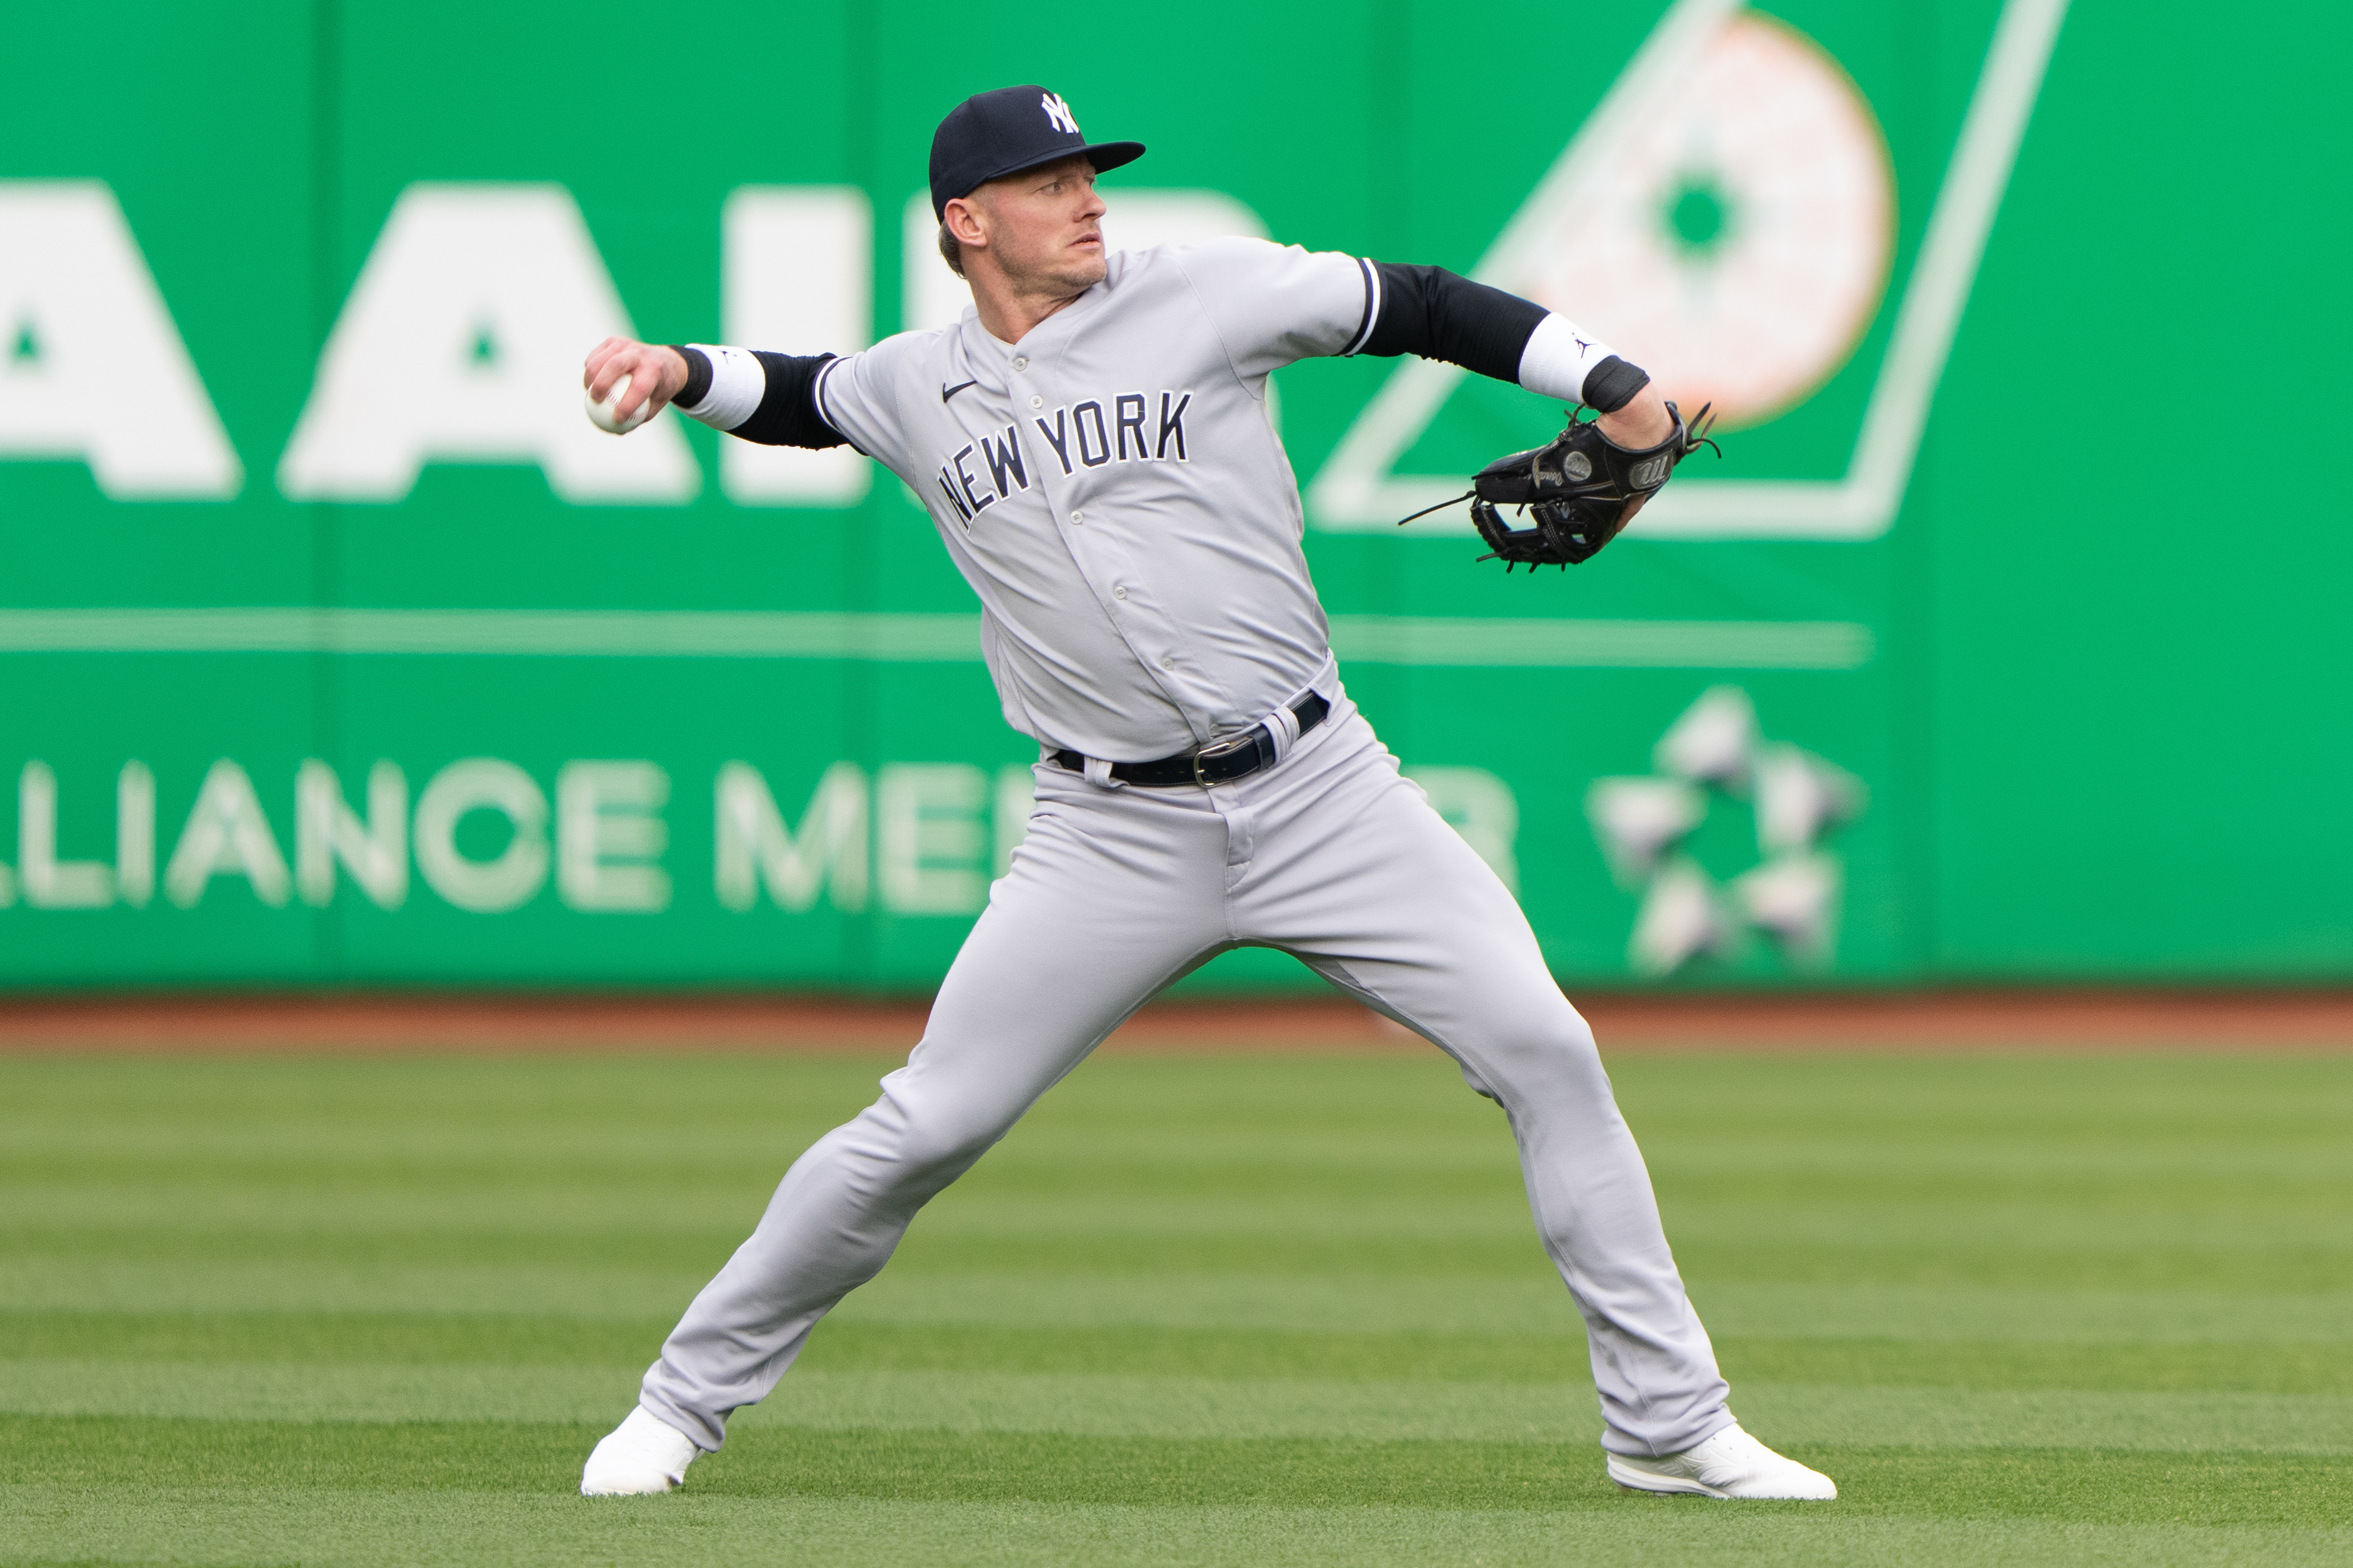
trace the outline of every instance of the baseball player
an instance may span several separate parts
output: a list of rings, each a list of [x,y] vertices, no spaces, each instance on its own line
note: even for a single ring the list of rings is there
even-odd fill
[[[1008,722],[1040,745],[1029,831],[940,988],[921,1042],[869,1109],[817,1142],[789,1168],[753,1235],[691,1304],[644,1378],[638,1405],[586,1461],[584,1494],[667,1491],[699,1454],[719,1448],[729,1414],[768,1394],[829,1308],[881,1269],[916,1212],[1003,1137],[1028,1108],[1155,993],[1226,949],[1276,946],[1445,1050],[1510,1118],[1538,1232],[1588,1326],[1609,1477],[1628,1488],[1729,1498],[1832,1499],[1834,1484],[1744,1433],[1664,1238],[1647,1173],[1583,1021],[1550,977],[1526,919],[1497,877],[1426,802],[1345,694],[1302,549],[1303,507],[1266,405],[1269,373],[1309,355],[1420,353],[1599,412],[1549,447],[1505,460],[1519,488],[1480,491],[1519,500],[1594,473],[1623,481],[1608,524],[1554,559],[1581,559],[1656,488],[1693,437],[1641,372],[1566,318],[1449,273],[1239,238],[1107,254],[1095,178],[1144,154],[1135,142],[1089,142],[1060,95],[1029,85],[979,94],[950,111],[934,134],[929,180],[944,258],[969,282],[975,307],[952,327],[903,333],[844,358],[607,340],[586,360],[587,394],[621,429],[665,404],[744,440],[822,448],[847,443],[889,467],[923,500],[956,565],[982,601],[982,649]]]

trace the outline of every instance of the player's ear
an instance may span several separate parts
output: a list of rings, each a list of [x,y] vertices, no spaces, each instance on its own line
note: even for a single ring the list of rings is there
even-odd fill
[[[950,200],[944,206],[943,221],[949,232],[964,246],[985,247],[987,237],[982,216],[976,203],[962,197]]]

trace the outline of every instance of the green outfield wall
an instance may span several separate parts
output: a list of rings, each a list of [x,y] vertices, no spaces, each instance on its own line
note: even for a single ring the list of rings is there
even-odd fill
[[[2348,493],[2324,433],[2346,426],[2344,14],[2306,1],[2238,11],[2115,0],[1684,0],[1580,7],[1395,0],[1001,14],[926,1],[693,6],[241,2],[220,7],[18,5],[5,25],[0,177],[0,986],[927,986],[940,975],[1020,830],[1032,747],[1004,726],[978,656],[976,606],[901,483],[857,457],[736,450],[676,416],[617,441],[580,417],[576,363],[603,332],[841,351],[955,307],[917,209],[931,126],[967,92],[1031,79],[1061,91],[1090,134],[1151,144],[1104,185],[1115,246],[1239,232],[1472,272],[1570,312],[1655,371],[1670,394],[1727,409],[1724,461],[1695,460],[1630,535],[1588,566],[1529,581],[1482,564],[1461,513],[1391,526],[1496,452],[1541,441],[1558,408],[1411,361],[1304,362],[1278,374],[1279,418],[1308,503],[1307,547],[1350,689],[1437,805],[1516,887],[1559,976],[1575,986],[2353,979]],[[1236,954],[1190,984],[1313,984],[1278,954]]]

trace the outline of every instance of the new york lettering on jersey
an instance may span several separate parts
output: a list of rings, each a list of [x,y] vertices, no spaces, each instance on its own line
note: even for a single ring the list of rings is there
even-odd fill
[[[1190,460],[1184,418],[1194,396],[1190,390],[1159,392],[1155,416],[1151,396],[1132,392],[1054,407],[1050,416],[1034,415],[1031,422],[1064,476],[1116,462]],[[968,529],[982,510],[1030,487],[1018,423],[964,444],[937,471],[939,489]],[[970,465],[986,463],[985,479]]]

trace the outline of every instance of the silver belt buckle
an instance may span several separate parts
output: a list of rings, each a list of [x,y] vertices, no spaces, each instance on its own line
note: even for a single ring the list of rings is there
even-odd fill
[[[1192,754],[1192,767],[1195,782],[1204,788],[1211,787],[1213,782],[1203,773],[1203,763],[1205,759],[1221,758],[1255,745],[1261,725],[1238,734],[1198,747]]]

